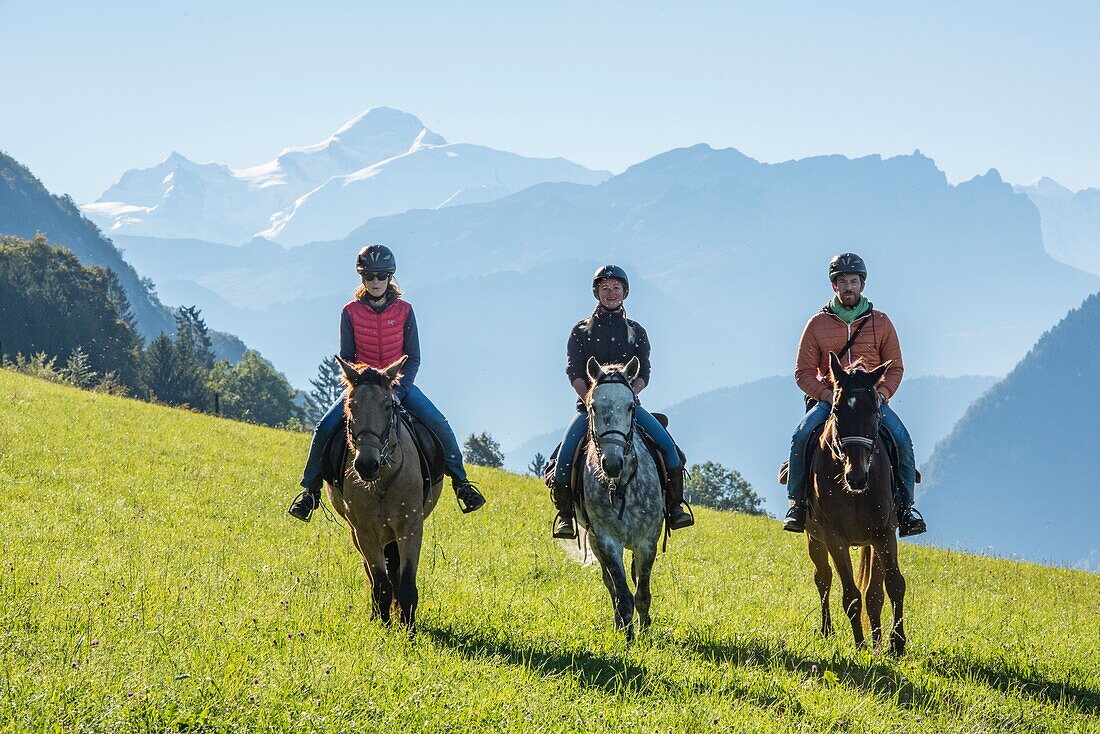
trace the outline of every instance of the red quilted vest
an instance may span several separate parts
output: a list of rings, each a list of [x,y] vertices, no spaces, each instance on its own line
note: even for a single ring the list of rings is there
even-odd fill
[[[357,362],[365,363],[377,369],[384,369],[404,355],[404,330],[411,308],[410,304],[400,299],[395,299],[383,309],[380,313],[358,301],[352,301],[343,308],[349,315],[353,328]]]

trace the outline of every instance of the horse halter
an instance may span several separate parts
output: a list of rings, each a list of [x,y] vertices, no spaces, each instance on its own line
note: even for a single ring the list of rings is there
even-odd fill
[[[866,392],[876,393],[875,397],[876,407],[874,418],[874,426],[871,437],[861,436],[839,436],[839,417],[836,411],[836,401],[830,413],[830,418],[834,423],[834,436],[830,447],[837,460],[845,457],[844,449],[849,446],[859,446],[867,449],[871,454],[871,461],[873,461],[874,451],[879,431],[881,416],[879,409],[880,404],[876,389],[872,387],[861,387],[844,390],[843,395],[847,397]]]
[[[396,447],[397,424],[398,418],[398,406],[396,398],[391,395],[390,417],[385,434],[382,435],[370,429],[362,429],[353,433],[350,419],[347,424],[347,437],[354,448],[360,437],[364,435],[377,439],[379,445],[380,457],[379,462],[381,466],[388,466],[394,463],[394,451]],[[393,442],[391,445],[391,437],[393,437]]]

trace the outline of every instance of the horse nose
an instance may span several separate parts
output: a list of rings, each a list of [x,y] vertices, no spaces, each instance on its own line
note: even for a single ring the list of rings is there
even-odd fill
[[[355,462],[355,471],[362,478],[366,480],[372,480],[377,478],[380,466],[379,461],[375,459],[367,458],[361,458]]]
[[[851,471],[846,473],[845,478],[849,488],[854,492],[859,493],[866,490],[868,481],[868,473],[864,471]]]
[[[604,456],[601,463],[604,474],[610,478],[617,478],[622,468],[623,463],[621,458],[611,458],[607,456]]]

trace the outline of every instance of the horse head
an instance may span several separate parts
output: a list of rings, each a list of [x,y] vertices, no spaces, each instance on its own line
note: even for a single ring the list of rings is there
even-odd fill
[[[392,462],[394,451],[397,445],[397,406],[392,388],[399,378],[407,356],[403,357],[382,370],[362,364],[351,364],[338,357],[338,362],[343,372],[344,381],[349,389],[345,402],[345,414],[347,418],[347,442],[354,456],[353,466],[355,472],[363,482],[377,481],[382,467]]]
[[[633,448],[636,402],[631,384],[640,372],[640,362],[635,356],[625,365],[601,365],[593,358],[589,359],[586,367],[592,386],[586,399],[590,420],[591,437],[600,458],[601,471],[612,482],[618,479]]]
[[[876,388],[893,362],[888,361],[868,372],[857,364],[846,371],[835,353],[830,353],[830,375],[834,388],[832,408],[828,426],[822,436],[823,445],[831,450],[835,458],[844,463],[844,487],[852,493],[861,494],[867,490],[874,452],[879,433],[882,399]]]

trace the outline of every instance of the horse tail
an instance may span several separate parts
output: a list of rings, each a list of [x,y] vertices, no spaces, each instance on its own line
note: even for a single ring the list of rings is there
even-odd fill
[[[860,590],[865,593],[869,585],[871,576],[873,557],[873,551],[871,545],[862,546],[860,561],[857,576],[857,585]]]

